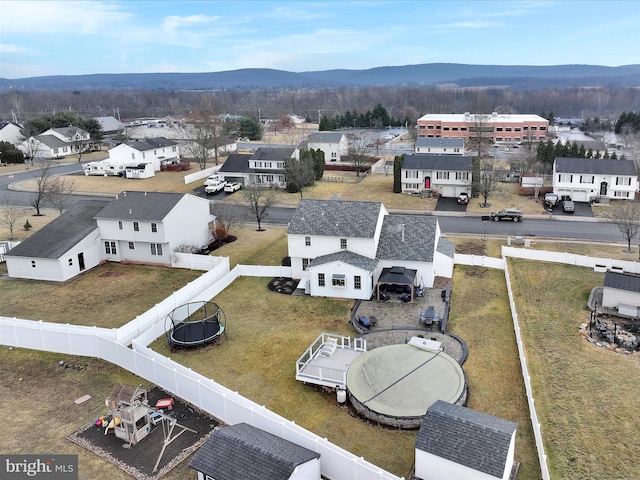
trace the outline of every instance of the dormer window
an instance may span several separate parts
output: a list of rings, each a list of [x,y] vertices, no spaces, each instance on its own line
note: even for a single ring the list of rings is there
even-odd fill
[[[347,239],[345,238],[341,238],[340,241],[340,248],[344,250],[348,249],[347,248]]]

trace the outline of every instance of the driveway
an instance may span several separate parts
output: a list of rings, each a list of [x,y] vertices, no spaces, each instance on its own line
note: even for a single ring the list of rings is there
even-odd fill
[[[455,198],[444,197],[440,197],[437,202],[436,206],[435,211],[439,211],[444,212],[442,211],[453,212],[462,212],[462,213],[466,212],[467,205],[461,205],[457,203],[457,197]]]
[[[587,217],[594,217],[590,204],[586,202],[574,202],[575,206],[575,210],[574,213],[564,212],[562,208],[562,203],[558,204],[553,210],[553,215],[557,217],[561,217],[566,216],[570,217],[574,216]]]

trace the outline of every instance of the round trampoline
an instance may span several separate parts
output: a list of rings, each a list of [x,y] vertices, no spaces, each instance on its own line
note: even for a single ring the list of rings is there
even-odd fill
[[[226,318],[222,309],[215,302],[200,301],[190,303],[177,307],[165,318],[165,332],[170,346],[176,348],[189,348],[200,347],[208,344],[225,334]]]
[[[407,344],[385,346],[366,352],[355,359],[347,371],[347,387],[352,405],[363,416],[380,423],[402,428],[419,428],[429,406],[438,400],[460,405],[465,405],[467,392],[465,374],[458,362],[442,351],[426,349]]]

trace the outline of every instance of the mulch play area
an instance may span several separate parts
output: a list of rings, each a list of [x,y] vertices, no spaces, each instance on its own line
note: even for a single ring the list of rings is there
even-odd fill
[[[268,289],[275,292],[290,295],[294,292],[299,282],[299,281],[291,278],[277,277],[271,280],[268,284]]]
[[[192,405],[186,403],[157,387],[153,388],[147,392],[148,404],[154,407],[159,399],[173,398],[174,402],[171,410],[165,410],[166,414],[176,419],[177,423],[174,428],[170,438],[175,438],[166,447],[156,471],[152,472],[160,455],[165,438],[163,430],[168,431],[167,422],[159,422],[145,438],[129,448],[128,442],[119,438],[111,431],[105,435],[105,426],[95,426],[95,420],[66,437],[71,441],[113,463],[132,476],[138,479],[151,480],[158,479],[167,473],[185,459],[200,446],[215,427],[220,425],[220,421],[200,411]],[[180,425],[196,431],[196,433],[186,430],[180,435],[176,436],[182,429]]]

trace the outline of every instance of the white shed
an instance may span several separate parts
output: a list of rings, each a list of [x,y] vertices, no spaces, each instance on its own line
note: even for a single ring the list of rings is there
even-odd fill
[[[640,276],[621,272],[607,271],[604,282],[602,306],[617,309],[620,314],[633,317],[637,317],[640,309]]]
[[[428,408],[415,443],[415,476],[423,480],[509,480],[514,463],[516,423],[439,400]]]

